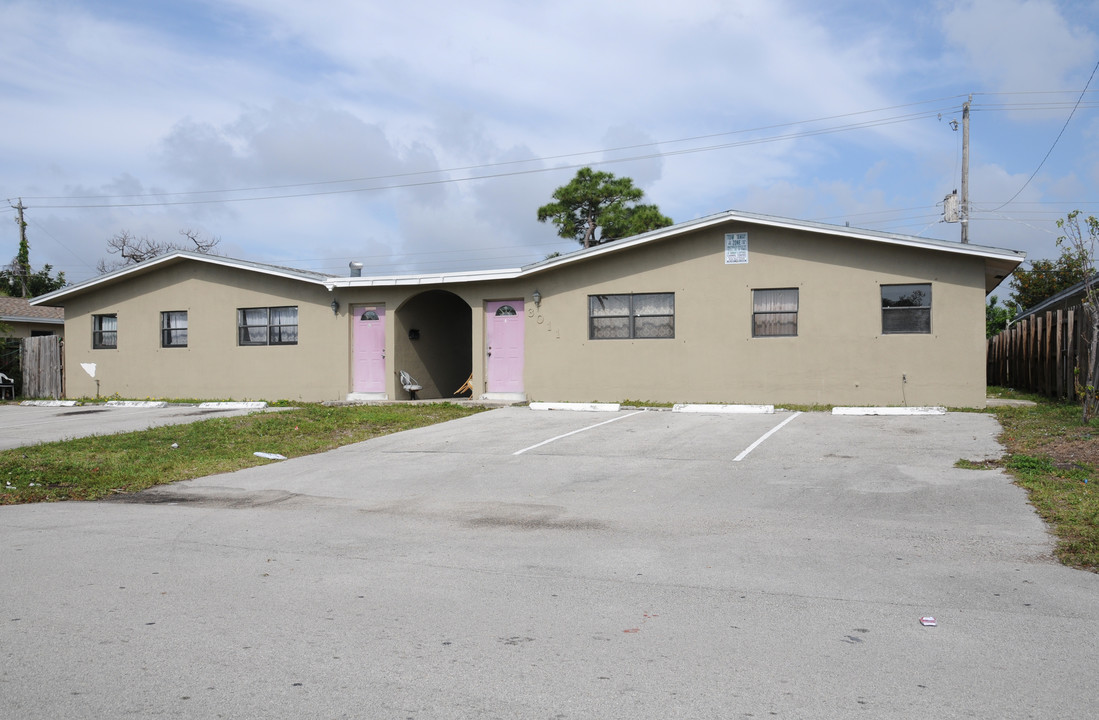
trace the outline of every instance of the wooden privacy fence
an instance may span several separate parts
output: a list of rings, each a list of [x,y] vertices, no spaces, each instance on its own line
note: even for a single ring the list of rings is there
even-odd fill
[[[987,341],[987,383],[1037,393],[1050,397],[1071,400],[1078,400],[1077,380],[1088,366],[1088,352],[1086,316],[1081,305],[1070,308],[1047,311],[1023,318]]]
[[[52,336],[31,337],[22,339],[21,361],[22,367],[22,396],[26,398],[48,398],[59,399],[64,395],[63,376],[63,341],[59,336]]]

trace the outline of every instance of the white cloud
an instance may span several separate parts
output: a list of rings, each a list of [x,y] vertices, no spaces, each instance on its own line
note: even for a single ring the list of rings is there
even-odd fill
[[[1095,33],[1088,28],[1071,23],[1057,4],[1046,0],[971,0],[960,3],[944,16],[945,35],[968,56],[970,68],[990,90],[1015,92],[1026,91],[1062,90],[1081,87],[1087,75],[1080,76],[1085,65],[1089,70],[1096,56],[1097,40]]]
[[[840,217],[916,207],[911,222],[886,228],[917,233],[956,180],[956,135],[934,117],[832,134],[734,146],[792,133],[897,116],[936,105],[899,106],[940,97],[948,120],[965,91],[1063,88],[1082,85],[1098,48],[1096,11],[1052,2],[975,0],[949,5],[941,18],[929,4],[763,0],[612,3],[599,0],[522,4],[493,0],[460,5],[433,0],[411,4],[229,0],[218,3],[51,2],[5,2],[6,39],[0,46],[6,131],[0,142],[2,197],[198,191],[295,185],[251,194],[306,195],[282,200],[109,209],[50,209],[51,199],[28,200],[43,237],[31,251],[77,272],[101,256],[104,240],[122,229],[164,237],[191,225],[222,236],[225,251],[251,258],[345,271],[348,258],[407,268],[473,262],[524,263],[560,246],[551,226],[536,223],[535,212],[576,170],[571,167],[538,174],[514,174],[599,160],[605,148],[654,143],[668,155],[598,166],[633,179],[664,212],[678,221],[733,208],[807,218]],[[974,197],[1009,198],[1035,166],[1064,121],[1064,110],[1053,119],[986,113],[974,127]],[[1099,162],[1085,131],[1094,132],[1094,109],[1082,108],[1025,198],[1040,201],[1093,197],[1099,187]],[[403,185],[482,174],[499,178],[367,191],[376,184]],[[16,238],[10,222],[0,223],[0,254]],[[327,181],[382,177],[387,179],[343,185]],[[320,196],[310,193],[353,188],[363,192]],[[806,125],[798,122],[828,116],[834,120]],[[594,154],[541,160],[584,150]],[[897,106],[874,115],[852,113]]]

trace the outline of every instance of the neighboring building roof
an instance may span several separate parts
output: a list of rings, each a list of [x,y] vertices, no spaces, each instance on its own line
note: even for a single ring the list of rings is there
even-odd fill
[[[27,299],[19,298],[0,297],[0,322],[16,322],[46,324],[64,324],[64,308],[41,306],[33,306]]]
[[[563,266],[732,221],[801,231],[980,258],[984,258],[986,293],[990,292],[1025,259],[1025,252],[946,241],[735,211],[727,211],[537,262],[523,267],[464,272],[352,277],[331,276],[314,272],[186,251],[178,251],[70,286],[32,300],[35,305],[59,302],[100,285],[111,284],[124,278],[145,273],[162,266],[188,260],[194,260],[254,271],[326,286],[330,290],[340,287],[423,285],[512,279],[532,275]]]
[[[1012,324],[1024,318],[1043,312],[1048,309],[1055,309],[1082,302],[1085,294],[1085,285],[1090,282],[1093,286],[1099,283],[1099,272],[1087,280],[1078,283],[1057,293],[1034,306],[1023,311],[1012,320]]]

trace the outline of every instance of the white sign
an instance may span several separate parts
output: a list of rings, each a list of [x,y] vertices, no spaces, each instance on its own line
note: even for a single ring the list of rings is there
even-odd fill
[[[727,233],[725,236],[725,264],[748,264],[748,233]]]

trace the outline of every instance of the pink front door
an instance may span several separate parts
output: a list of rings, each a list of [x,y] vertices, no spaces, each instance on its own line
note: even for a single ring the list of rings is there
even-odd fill
[[[369,306],[353,305],[351,309],[353,326],[353,373],[352,386],[353,392],[374,393],[384,393],[386,374],[385,349],[385,306]]]
[[[522,300],[486,302],[487,377],[486,378],[487,392],[510,393],[523,393],[524,335],[524,304]]]

